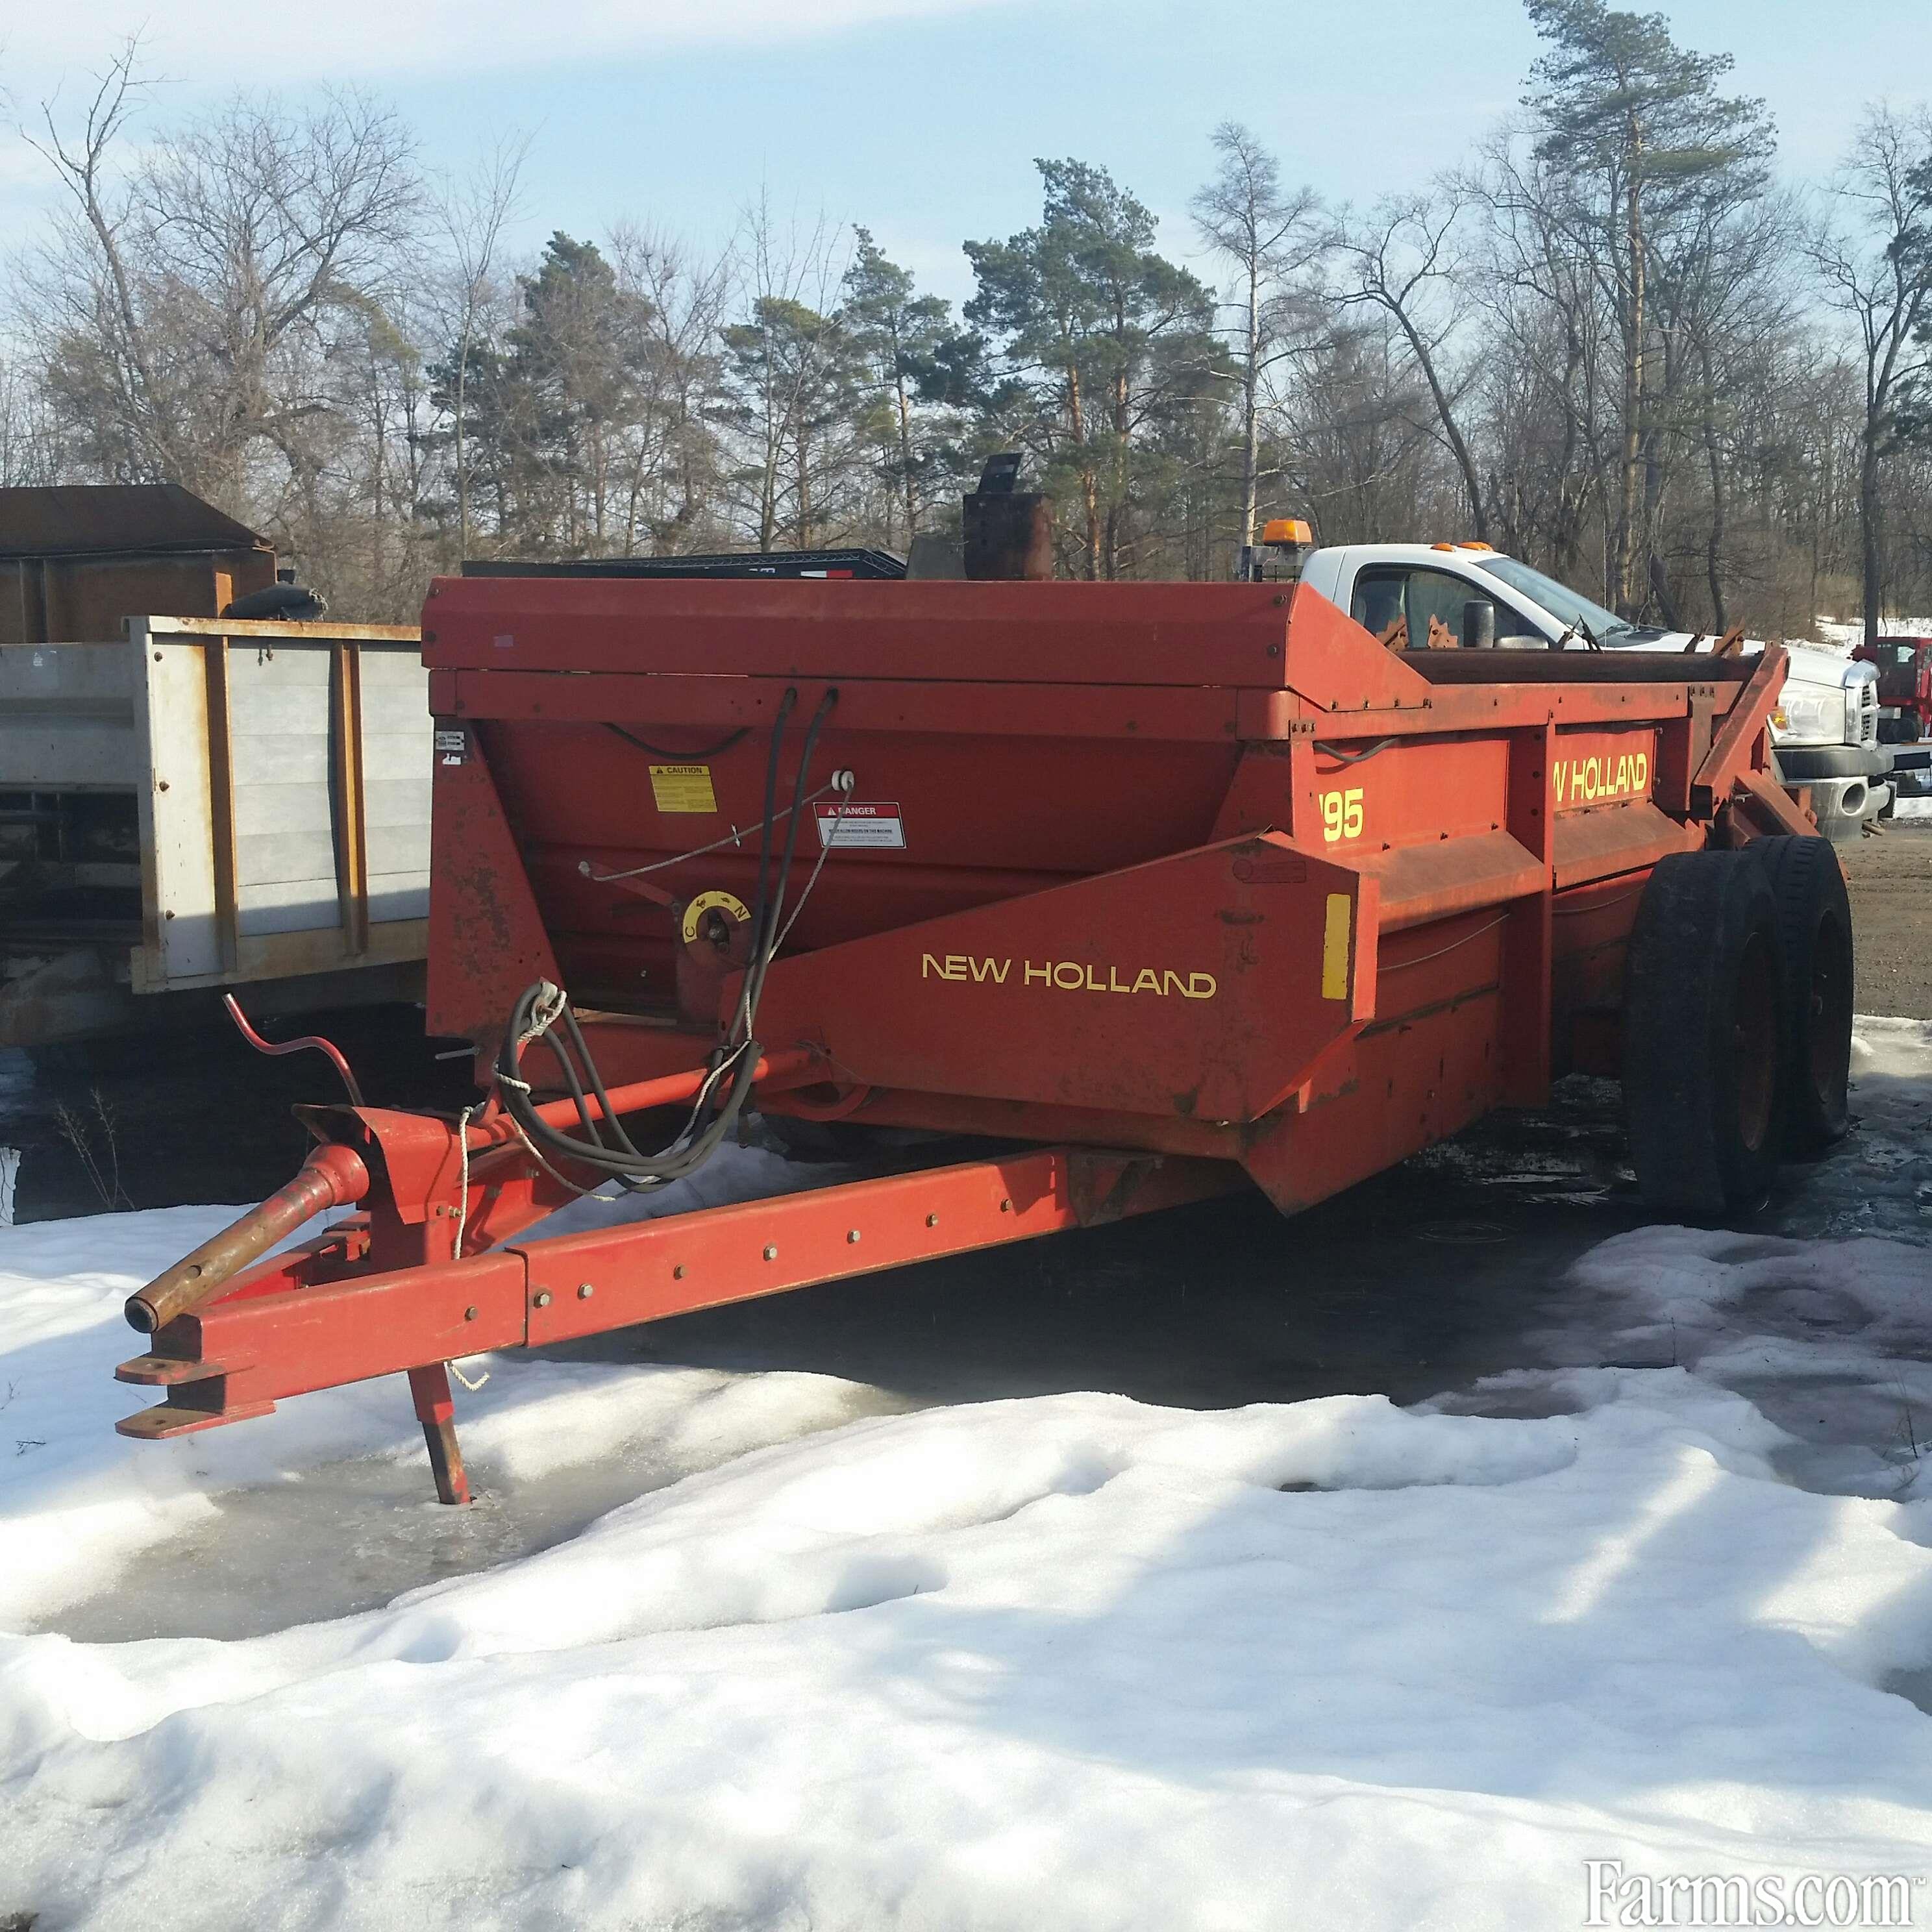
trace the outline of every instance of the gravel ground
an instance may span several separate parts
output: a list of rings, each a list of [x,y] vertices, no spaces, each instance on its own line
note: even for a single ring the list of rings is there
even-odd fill
[[[1856,1010],[1863,1013],[1932,1018],[1932,820],[1889,823],[1883,835],[1841,847],[1853,911],[1857,962]]]

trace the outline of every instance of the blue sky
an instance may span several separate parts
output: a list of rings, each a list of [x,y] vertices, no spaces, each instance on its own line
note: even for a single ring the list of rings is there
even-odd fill
[[[1208,134],[1222,118],[1245,120],[1276,148],[1289,178],[1355,200],[1420,183],[1515,104],[1536,46],[1517,0],[1370,0],[1322,8],[1087,0],[344,0],[301,10],[256,0],[74,0],[63,9],[40,2],[31,15],[0,4],[0,81],[24,113],[56,88],[70,101],[122,33],[146,23],[155,68],[177,76],[157,110],[161,118],[237,86],[358,83],[389,99],[419,130],[430,164],[457,170],[502,130],[531,134],[520,242],[532,250],[554,226],[592,236],[627,216],[704,239],[722,236],[763,181],[779,209],[870,226],[886,249],[946,295],[970,291],[959,241],[1010,232],[1037,212],[1033,156],[1070,154],[1105,164],[1162,216],[1164,245],[1184,256],[1192,249],[1185,202],[1209,165]],[[1901,103],[1932,96],[1932,0],[1676,0],[1665,8],[1682,43],[1736,56],[1736,88],[1766,97],[1779,124],[1786,170],[1814,176],[1830,166],[1866,100],[1882,92]],[[10,131],[0,136],[0,250],[26,239],[45,201],[38,165]]]

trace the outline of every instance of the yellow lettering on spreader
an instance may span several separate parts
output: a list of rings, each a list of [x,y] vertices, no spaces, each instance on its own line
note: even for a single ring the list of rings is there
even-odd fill
[[[1552,761],[1552,777],[1556,803],[1558,807],[1618,801],[1647,795],[1651,774],[1648,752],[1638,752],[1614,754],[1593,754],[1589,757]]]
[[[1134,968],[1073,961],[1023,961],[1020,988],[1115,994],[1148,994],[1192,1000],[1212,999],[1219,990],[1214,975],[1200,970],[1184,973],[1174,969]],[[1014,960],[952,954],[938,956],[922,952],[920,978],[1006,986]]]

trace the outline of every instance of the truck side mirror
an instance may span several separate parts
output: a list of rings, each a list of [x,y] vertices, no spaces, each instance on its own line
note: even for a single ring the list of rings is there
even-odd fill
[[[1460,640],[1464,649],[1493,649],[1496,641],[1496,608],[1486,599],[1473,598],[1463,603]]]

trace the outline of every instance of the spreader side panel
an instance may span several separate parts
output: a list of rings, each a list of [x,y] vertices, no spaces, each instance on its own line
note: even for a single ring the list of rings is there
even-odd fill
[[[1293,1092],[1322,1051],[1372,1011],[1375,945],[1373,885],[1273,834],[1235,840],[778,962],[771,970],[758,1026],[764,1040],[822,1042],[841,1078],[860,1084],[1216,1120],[1254,1119]]]

